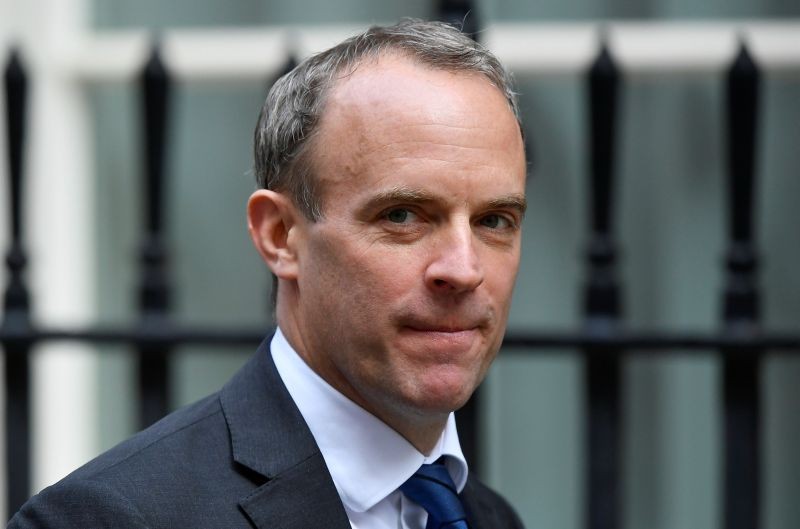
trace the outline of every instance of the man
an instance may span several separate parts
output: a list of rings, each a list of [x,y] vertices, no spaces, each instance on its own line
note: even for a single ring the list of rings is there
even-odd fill
[[[96,459],[30,501],[12,521],[10,527],[185,527],[481,529],[521,528],[521,523],[506,502],[470,475],[460,449],[452,412],[462,406],[480,383],[501,344],[520,255],[520,228],[525,208],[525,155],[515,99],[506,73],[492,55],[448,25],[408,20],[391,27],[376,27],[310,59],[277,82],[267,98],[255,133],[255,170],[261,188],[248,201],[249,229],[255,246],[277,279],[277,333],[221,392],[176,413]]]

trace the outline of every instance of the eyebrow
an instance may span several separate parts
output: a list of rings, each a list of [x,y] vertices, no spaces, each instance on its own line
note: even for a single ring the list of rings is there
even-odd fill
[[[524,217],[527,209],[527,200],[524,195],[518,194],[513,194],[511,195],[505,196],[490,200],[486,205],[488,209],[512,209],[517,210],[522,217]]]
[[[426,191],[403,186],[399,186],[378,193],[369,198],[361,209],[366,210],[377,209],[385,205],[396,203],[405,203],[420,204],[437,202],[443,200],[440,196]],[[482,205],[482,209],[510,209],[517,210],[520,215],[524,217],[527,207],[527,201],[524,195],[520,194],[512,194],[494,198]]]
[[[425,191],[401,186],[398,186],[378,193],[369,198],[365,204],[363,209],[370,209],[377,208],[386,204],[401,202],[414,203],[426,203],[435,202],[437,199],[436,195]]]

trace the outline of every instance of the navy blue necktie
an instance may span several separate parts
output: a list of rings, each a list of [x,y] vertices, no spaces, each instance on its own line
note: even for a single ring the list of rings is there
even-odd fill
[[[469,529],[466,519],[466,515],[455,486],[445,466],[440,464],[425,464],[410,478],[400,487],[401,492],[428,512],[428,522],[425,529]]]

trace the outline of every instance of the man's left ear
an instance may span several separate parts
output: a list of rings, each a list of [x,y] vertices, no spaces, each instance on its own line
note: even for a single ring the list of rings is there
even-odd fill
[[[294,244],[294,238],[290,237],[290,232],[298,227],[299,213],[291,200],[286,196],[271,190],[259,189],[252,194],[248,202],[247,208],[248,228],[253,243],[265,262],[276,276],[280,279],[293,280],[297,278],[297,249]]]

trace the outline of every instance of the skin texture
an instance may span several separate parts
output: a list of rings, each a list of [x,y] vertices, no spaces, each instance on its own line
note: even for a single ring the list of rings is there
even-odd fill
[[[502,94],[481,75],[435,70],[398,55],[387,55],[364,63],[332,88],[312,149],[312,165],[322,187],[323,218],[315,223],[304,217],[286,195],[267,190],[255,191],[248,205],[249,229],[257,249],[279,279],[277,320],[289,342],[314,371],[345,395],[395,429],[424,454],[433,448],[450,412],[462,406],[482,380],[501,343],[519,262],[526,170],[524,149],[518,125]]]

